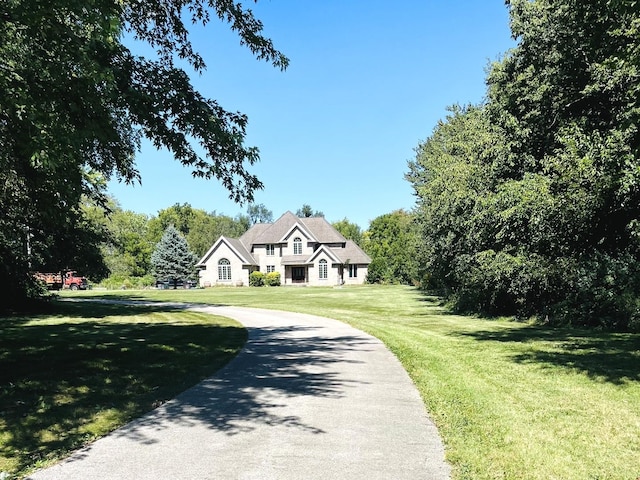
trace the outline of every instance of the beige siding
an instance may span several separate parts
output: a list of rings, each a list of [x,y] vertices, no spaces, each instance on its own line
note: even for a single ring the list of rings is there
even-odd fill
[[[365,284],[366,278],[368,271],[368,265],[364,264],[357,264],[357,277],[349,278],[349,269],[347,265],[344,270],[344,283],[348,285],[354,285]]]
[[[243,266],[242,262],[234,252],[227,244],[223,242],[219,246],[208,259],[206,263],[206,269],[200,271],[200,286],[230,285],[237,285],[239,281],[244,285],[249,285],[249,269]],[[231,262],[231,280],[220,280],[218,273],[218,264],[219,260],[225,258]]]
[[[294,244],[293,240],[298,236],[302,241],[302,256],[308,256],[312,254],[314,250],[315,242],[310,240],[296,227],[287,238],[287,243],[283,245],[282,252],[282,256],[294,255]]]
[[[334,286],[340,284],[339,269],[340,265],[333,264],[331,258],[323,253],[314,259],[314,263],[309,266],[308,273],[309,271],[308,282],[310,286]],[[327,278],[323,279],[319,278],[320,270],[320,260],[326,260],[327,264]]]
[[[297,284],[333,286],[343,284],[361,284],[365,282],[368,268],[366,264],[358,264],[357,277],[349,278],[349,268],[334,262],[352,255],[363,257],[362,253],[354,248],[348,243],[332,241],[321,246],[309,239],[301,228],[295,227],[283,238],[285,231],[281,231],[272,237],[261,239],[260,243],[242,244],[237,240],[221,238],[215,245],[213,251],[207,253],[208,257],[204,264],[205,269],[200,272],[200,286],[233,285],[243,284],[248,287],[250,272],[257,269],[266,274],[269,266],[273,266],[275,271],[280,273],[282,284],[286,285]],[[231,280],[220,280],[218,276],[218,261],[223,258],[229,259],[231,274]],[[306,272],[304,282],[292,280],[292,268],[304,268]],[[319,264],[322,259],[327,260],[327,279],[319,279]],[[298,255],[294,254],[294,240],[297,236],[302,240],[302,252]],[[277,241],[282,239],[282,244],[274,243],[274,255],[267,255],[267,244],[262,242]],[[281,264],[283,257],[289,257],[293,262],[286,266]],[[318,251],[316,247],[328,248]],[[312,263],[305,264],[310,258]],[[252,262],[251,266],[245,262]],[[244,248],[250,250],[249,254]]]

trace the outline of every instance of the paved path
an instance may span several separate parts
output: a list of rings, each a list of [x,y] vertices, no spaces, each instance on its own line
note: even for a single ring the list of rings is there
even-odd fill
[[[158,408],[77,452],[61,463],[31,475],[32,480],[63,479],[67,480],[108,479],[260,479],[296,480],[367,479],[448,479],[450,471],[437,430],[429,418],[417,391],[399,362],[380,341],[341,322],[316,316],[236,307],[197,306],[196,310],[236,319],[248,328],[249,340],[242,352],[218,373]]]

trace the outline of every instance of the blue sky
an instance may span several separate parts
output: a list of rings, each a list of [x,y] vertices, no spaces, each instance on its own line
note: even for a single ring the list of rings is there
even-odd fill
[[[415,204],[411,186],[404,178],[408,161],[414,158],[414,149],[431,134],[438,121],[446,116],[446,106],[480,102],[485,95],[485,68],[514,45],[509,32],[507,8],[502,0],[408,0],[397,2],[370,0],[326,0],[322,1],[262,0],[250,7],[264,24],[264,32],[291,61],[284,73],[265,62],[257,61],[225,24],[213,21],[205,27],[192,28],[192,42],[208,64],[203,75],[192,74],[193,83],[204,95],[217,100],[226,110],[243,112],[249,119],[246,144],[259,147],[261,161],[249,169],[264,183],[264,190],[256,192],[255,203],[264,204],[277,217],[289,209],[294,212],[304,204],[321,211],[330,222],[346,218],[366,230],[372,219],[401,208],[411,210]],[[145,142],[136,160],[143,184],[130,186],[110,181],[109,190],[124,209],[151,215],[176,203],[188,203],[203,210],[232,216],[246,212],[246,206],[234,204],[218,181],[196,179],[166,151],[159,151]]]

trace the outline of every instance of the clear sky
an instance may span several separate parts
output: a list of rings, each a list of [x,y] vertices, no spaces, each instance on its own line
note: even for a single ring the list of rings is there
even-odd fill
[[[256,60],[225,24],[214,20],[204,28],[192,28],[192,42],[208,64],[203,75],[192,74],[193,83],[203,95],[217,100],[225,110],[244,112],[249,118],[246,144],[259,147],[261,161],[249,169],[264,183],[264,189],[255,194],[255,203],[265,205],[277,218],[287,210],[295,211],[305,204],[323,212],[330,223],[345,218],[366,230],[372,219],[401,208],[411,210],[415,204],[411,186],[404,178],[408,161],[414,158],[414,149],[431,134],[438,121],[446,116],[446,106],[481,102],[486,91],[484,80],[488,63],[500,58],[513,44],[509,30],[507,9],[502,0],[403,0],[395,2],[378,0],[260,0],[257,4],[246,2],[264,25],[264,32],[291,61],[284,73],[265,62]],[[109,190],[124,209],[151,215],[176,203],[188,203],[195,208],[232,216],[246,212],[246,206],[234,204],[218,181],[196,179],[166,151],[158,151],[146,142],[136,160],[143,184],[130,186],[110,181]]]

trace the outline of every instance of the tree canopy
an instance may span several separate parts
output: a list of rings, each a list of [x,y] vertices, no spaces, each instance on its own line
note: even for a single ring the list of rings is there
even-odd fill
[[[498,314],[536,315],[550,321],[621,328],[638,327],[639,288],[640,136],[638,129],[640,110],[640,11],[636,1],[513,0],[509,3],[512,31],[518,45],[488,70],[486,103],[478,106],[454,107],[451,113],[417,149],[416,159],[409,164],[408,178],[418,197],[416,212],[422,231],[423,280],[443,290],[458,308]]]
[[[272,211],[267,208],[264,204],[250,204],[247,208],[247,215],[249,218],[249,222],[252,226],[257,223],[273,223],[273,215]]]
[[[320,211],[316,210],[314,211],[311,206],[307,204],[303,204],[303,206],[296,211],[296,216],[303,218],[316,217],[324,217],[324,213]]]
[[[372,283],[387,283],[412,284],[417,281],[416,244],[418,237],[413,215],[403,210],[398,210],[380,216],[371,221],[369,228],[363,235],[362,247],[370,257],[372,261],[368,269],[367,282]]]
[[[156,1],[85,0],[6,0],[0,15],[0,195],[3,214],[0,223],[0,288],[15,288],[16,295],[24,297],[29,283],[29,270],[35,258],[45,265],[62,253],[58,241],[65,236],[65,248],[77,243],[77,227],[83,223],[82,194],[104,200],[104,194],[91,180],[94,171],[107,180],[114,178],[133,183],[139,179],[134,157],[144,136],[158,148],[166,148],[184,165],[190,167],[194,176],[219,180],[234,201],[252,201],[254,191],[263,187],[258,179],[246,169],[258,160],[258,149],[244,144],[247,116],[225,110],[214,100],[203,97],[192,85],[188,75],[178,64],[188,64],[199,74],[207,67],[199,53],[194,50],[188,35],[188,22],[205,24],[215,17],[227,23],[257,58],[268,61],[278,68],[285,69],[289,60],[275,49],[271,41],[262,35],[262,23],[240,4],[221,0]],[[124,43],[125,34],[149,45],[157,52],[153,59],[134,55]]]
[[[332,225],[339,233],[343,235],[346,239],[354,241],[356,244],[360,245],[362,241],[362,231],[359,225],[351,222],[345,217],[341,221],[333,222]]]

